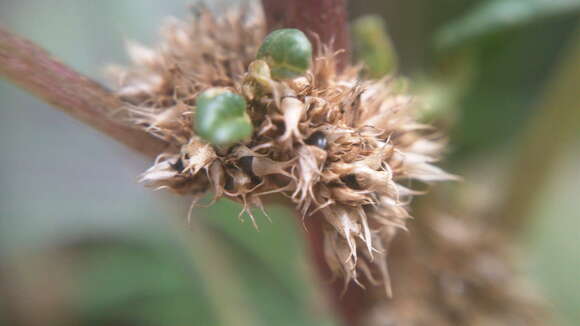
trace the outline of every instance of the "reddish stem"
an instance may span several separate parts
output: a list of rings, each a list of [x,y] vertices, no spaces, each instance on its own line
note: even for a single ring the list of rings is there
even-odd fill
[[[348,283],[346,292],[344,292],[344,285],[343,280],[339,280],[329,283],[332,277],[331,271],[329,269],[324,256],[323,237],[323,229],[325,226],[324,217],[318,213],[313,216],[307,217],[305,221],[305,227],[307,231],[304,235],[308,242],[309,252],[310,257],[313,261],[317,273],[317,277],[319,281],[331,307],[340,317],[345,325],[354,326],[360,324],[360,318],[365,310],[365,308],[368,299],[366,291],[352,282]]]
[[[114,94],[96,82],[82,75],[55,59],[46,51],[28,40],[15,35],[0,27],[0,76],[4,76],[55,107],[115,139],[135,150],[150,156],[156,156],[166,148],[167,144],[141,130],[131,127],[126,123],[122,108],[123,104]]]
[[[344,67],[350,59],[350,42],[346,4],[347,0],[296,0],[292,1],[272,0],[262,0],[269,30],[280,28],[297,28],[309,34],[312,40],[318,39],[312,35],[316,35],[322,44],[331,44],[334,50],[341,49],[345,50],[339,57],[339,67]],[[331,274],[324,258],[323,237],[323,217],[316,215],[306,218],[306,227],[308,231],[305,236],[309,244],[311,257],[318,273],[319,280],[323,285],[327,285],[325,289],[329,302],[347,325],[356,325],[365,307],[365,294],[363,290],[350,284],[347,292],[342,297],[343,283],[339,281],[329,284]],[[313,42],[317,48],[321,45]]]

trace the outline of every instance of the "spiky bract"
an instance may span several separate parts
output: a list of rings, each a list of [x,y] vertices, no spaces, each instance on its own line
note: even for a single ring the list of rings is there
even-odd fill
[[[432,164],[443,148],[431,128],[416,122],[413,111],[413,98],[397,89],[394,78],[383,80],[360,80],[358,67],[348,67],[338,72],[334,53],[324,46],[304,76],[282,81],[271,79],[269,67],[264,62],[254,60],[265,33],[264,19],[253,11],[253,16],[234,11],[218,19],[206,11],[189,22],[174,21],[164,28],[164,41],[156,51],[132,45],[131,53],[136,66],[127,70],[117,69],[116,75],[120,84],[119,94],[129,105],[135,122],[153,134],[171,143],[173,148],[159,155],[155,163],[142,177],[143,183],[156,188],[165,188],[198,198],[210,190],[216,198],[226,197],[239,201],[253,220],[250,207],[262,207],[262,196],[277,193],[290,198],[303,218],[319,218],[325,221],[324,234],[325,254],[330,270],[347,281],[358,281],[361,272],[369,281],[383,283],[390,294],[386,261],[387,246],[397,231],[405,228],[405,220],[409,218],[408,203],[419,192],[409,188],[413,179],[426,183],[454,178]],[[248,103],[247,110],[254,127],[253,137],[227,148],[214,147],[203,140],[191,129],[193,117],[196,113],[195,100],[199,93],[211,87],[221,87],[245,97]]]

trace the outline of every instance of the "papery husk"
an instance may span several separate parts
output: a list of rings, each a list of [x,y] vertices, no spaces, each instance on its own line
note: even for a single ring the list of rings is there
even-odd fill
[[[488,326],[527,326],[554,325],[554,321],[545,302],[525,279],[517,266],[517,253],[511,243],[500,234],[473,221],[431,212],[412,225],[410,232],[397,237],[393,242],[389,251],[390,272],[396,295],[391,299],[385,300],[381,292],[369,293],[368,303],[369,309],[362,318],[361,325],[370,326],[395,325],[400,326],[429,325],[436,326],[459,325]]]
[[[313,60],[311,69],[304,76],[292,80],[280,81],[246,72],[265,34],[265,23],[260,11],[253,7],[248,10],[233,10],[218,18],[207,11],[200,11],[188,21],[170,20],[163,29],[161,44],[154,50],[130,43],[130,52],[134,65],[129,68],[114,67],[111,71],[118,85],[118,94],[126,102],[134,123],[156,136],[172,144],[172,149],[160,154],[152,167],[142,175],[141,182],[158,189],[167,189],[197,198],[212,191],[215,199],[226,197],[240,202],[254,223],[251,207],[263,207],[261,198],[277,192],[291,199],[302,218],[322,218],[327,222],[324,237],[324,249],[330,269],[347,282],[365,277],[369,283],[382,283],[387,294],[391,295],[386,259],[389,243],[410,217],[408,206],[412,197],[421,193],[412,189],[413,182],[426,183],[456,179],[434,165],[444,147],[444,143],[431,127],[416,122],[414,99],[396,87],[395,77],[378,80],[361,80],[358,67],[351,66],[338,71],[336,67],[336,53],[324,45]],[[221,87],[245,96],[254,131],[251,139],[226,148],[212,146],[197,136],[193,127],[195,116],[195,98],[200,92],[212,87]],[[311,142],[312,137],[325,136],[325,146]]]

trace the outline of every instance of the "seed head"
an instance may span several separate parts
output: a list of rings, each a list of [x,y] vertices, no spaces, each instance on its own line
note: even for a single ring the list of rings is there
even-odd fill
[[[136,64],[132,69],[116,69],[120,95],[126,102],[136,124],[173,145],[158,157],[155,163],[142,177],[142,181],[151,187],[168,189],[198,198],[207,192],[213,192],[215,198],[226,197],[241,203],[252,220],[251,207],[263,208],[262,197],[278,193],[290,198],[303,218],[318,218],[324,221],[324,254],[332,272],[346,281],[358,281],[361,275],[371,282],[380,278],[390,294],[385,254],[390,241],[409,217],[408,204],[419,192],[408,188],[412,180],[427,183],[455,178],[433,165],[444,146],[430,127],[416,121],[413,99],[399,88],[393,79],[363,80],[357,67],[349,66],[340,71],[336,69],[336,52],[323,45],[313,60],[311,45],[301,31],[279,29],[265,38],[265,22],[258,9],[252,12],[231,12],[218,19],[205,11],[189,22],[172,22],[164,30],[164,41],[158,49],[137,51],[133,56]]]

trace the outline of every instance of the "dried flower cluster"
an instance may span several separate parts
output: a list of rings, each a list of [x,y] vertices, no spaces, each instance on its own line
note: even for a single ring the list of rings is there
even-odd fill
[[[514,265],[514,254],[510,245],[502,236],[477,222],[439,214],[426,212],[425,217],[413,224],[413,229],[407,237],[399,237],[391,246],[390,257],[392,277],[397,280],[395,286],[396,296],[389,300],[380,299],[375,301],[374,307],[367,313],[365,325],[430,325],[435,326],[458,325],[472,325],[477,326],[500,325],[520,326],[529,325],[554,325],[545,303],[525,281]]]
[[[339,72],[336,68],[335,53],[324,47],[313,60],[310,70],[303,76],[283,81],[273,80],[255,61],[256,53],[265,35],[265,22],[258,10],[231,12],[218,18],[207,12],[200,12],[189,22],[171,21],[163,30],[163,42],[154,50],[131,43],[130,53],[135,65],[128,69],[114,68],[114,74],[119,84],[118,94],[127,102],[134,123],[173,145],[171,149],[159,155],[152,167],[142,175],[142,181],[149,186],[168,189],[197,198],[210,191],[218,198],[225,197],[241,202],[252,220],[251,207],[262,207],[262,196],[278,193],[290,198],[304,218],[322,218],[327,222],[324,234],[325,254],[330,270],[347,281],[357,281],[362,273],[372,283],[383,283],[390,294],[385,254],[389,243],[398,229],[405,229],[405,220],[409,218],[408,203],[417,192],[408,187],[412,179],[427,183],[454,178],[433,165],[442,147],[431,129],[415,121],[412,99],[397,87],[394,80],[360,80],[358,67],[348,67]],[[199,138],[192,126],[196,115],[195,100],[199,93],[212,87],[220,87],[245,97],[254,130],[249,140],[226,147],[213,146]]]

